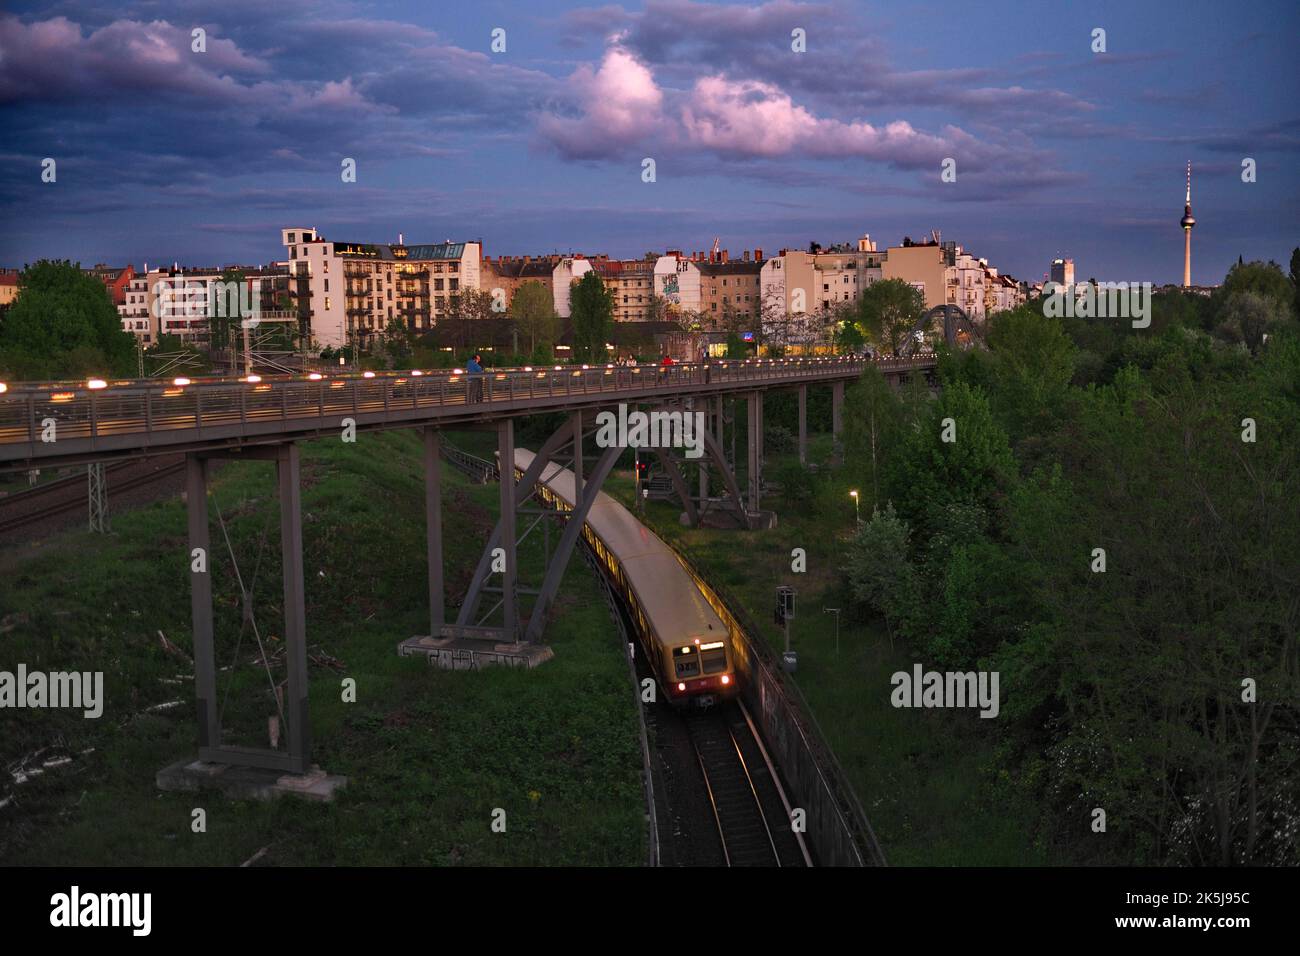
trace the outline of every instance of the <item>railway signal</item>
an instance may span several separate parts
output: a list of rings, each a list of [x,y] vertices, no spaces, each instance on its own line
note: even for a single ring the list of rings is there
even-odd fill
[[[785,648],[782,659],[784,669],[791,674],[797,669],[797,653],[790,648],[790,621],[794,619],[795,613],[795,588],[788,586],[777,586],[776,622],[785,627]]]

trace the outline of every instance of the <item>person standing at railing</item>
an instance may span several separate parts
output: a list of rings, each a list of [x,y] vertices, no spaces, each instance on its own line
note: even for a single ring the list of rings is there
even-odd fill
[[[469,360],[467,364],[467,371],[469,379],[469,402],[482,402],[483,392],[483,381],[484,369],[481,363],[481,357],[480,353],[475,353]]]

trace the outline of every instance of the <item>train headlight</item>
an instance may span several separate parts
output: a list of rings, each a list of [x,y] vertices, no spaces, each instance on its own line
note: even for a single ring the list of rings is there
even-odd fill
[[[684,682],[678,682],[677,688],[680,692],[684,692],[686,690],[686,686]]]
[[[723,675],[720,682],[724,685],[728,685],[730,682],[730,675]]]

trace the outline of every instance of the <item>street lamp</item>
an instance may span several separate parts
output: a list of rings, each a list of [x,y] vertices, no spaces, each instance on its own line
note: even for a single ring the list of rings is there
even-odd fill
[[[859,493],[856,489],[849,492],[851,499],[852,497],[855,507],[855,519],[857,524],[860,525],[860,508]]]

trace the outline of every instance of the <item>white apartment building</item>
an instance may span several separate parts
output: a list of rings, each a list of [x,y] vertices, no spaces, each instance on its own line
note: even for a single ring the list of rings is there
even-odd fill
[[[572,282],[580,279],[588,272],[592,271],[592,264],[583,256],[571,256],[561,259],[552,272],[552,281],[554,308],[558,317],[567,318],[571,315],[570,295]]]
[[[703,311],[702,298],[702,273],[696,260],[682,256],[680,252],[670,252],[656,259],[654,270],[654,292],[665,299],[669,310],[680,313],[699,313]]]
[[[458,314],[461,293],[481,290],[482,245],[479,241],[407,245],[400,236],[397,245],[327,241],[313,228],[283,228],[282,241],[286,248],[290,275],[299,279],[299,309],[304,309],[312,338],[319,347],[341,348],[353,342],[364,345],[374,336],[382,333],[390,321],[398,320],[417,331],[430,329],[440,320]]]
[[[157,342],[159,322],[151,307],[150,288],[146,265],[146,274],[136,274],[129,282],[124,292],[124,303],[117,306],[123,330],[132,334],[147,348]]]

